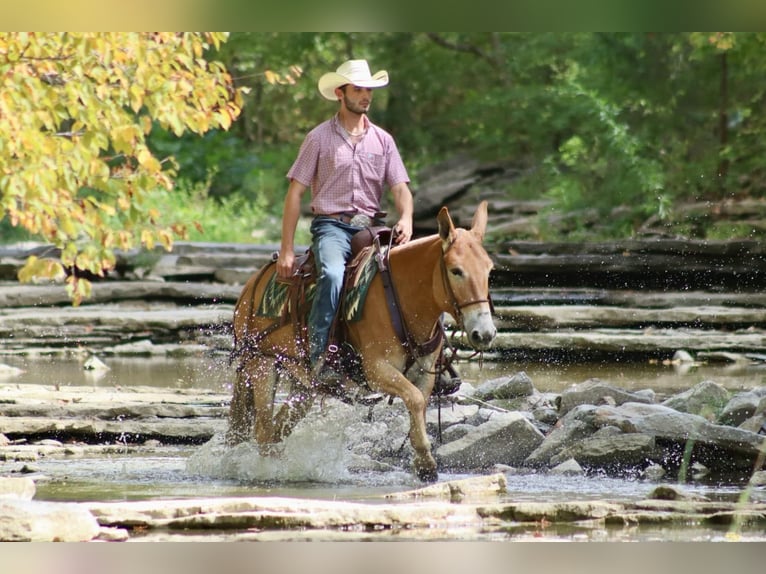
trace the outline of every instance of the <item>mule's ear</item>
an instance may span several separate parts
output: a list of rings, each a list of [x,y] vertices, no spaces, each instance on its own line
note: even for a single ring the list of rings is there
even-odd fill
[[[478,206],[473,218],[471,232],[475,234],[479,239],[481,241],[483,241],[486,229],[487,221],[488,217],[487,212],[487,201],[483,200]]]
[[[445,246],[452,242],[455,232],[455,228],[447,207],[442,207],[439,212],[437,218],[439,235]]]

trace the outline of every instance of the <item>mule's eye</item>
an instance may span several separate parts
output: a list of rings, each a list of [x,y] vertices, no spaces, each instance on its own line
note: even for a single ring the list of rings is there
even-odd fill
[[[458,268],[454,268],[450,271],[454,276],[459,277],[463,277],[464,273],[463,273],[462,269]]]

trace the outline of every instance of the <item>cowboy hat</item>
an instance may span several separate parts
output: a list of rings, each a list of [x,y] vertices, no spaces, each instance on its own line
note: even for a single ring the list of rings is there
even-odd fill
[[[368,88],[375,88],[384,86],[388,84],[388,73],[384,70],[379,71],[375,74],[371,76],[368,64],[366,60],[348,60],[339,66],[335,72],[326,73],[319,79],[318,88],[323,97],[329,100],[335,101],[338,99],[334,92],[336,88],[348,84]]]

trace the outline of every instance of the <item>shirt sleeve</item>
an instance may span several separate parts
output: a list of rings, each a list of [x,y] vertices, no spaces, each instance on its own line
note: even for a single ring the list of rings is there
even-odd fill
[[[289,179],[293,179],[306,186],[310,187],[316,176],[320,148],[319,143],[319,138],[315,137],[315,134],[310,132],[303,141],[296,159],[286,176]]]
[[[386,183],[390,188],[400,183],[410,183],[409,177],[393,137],[389,136],[386,171]]]

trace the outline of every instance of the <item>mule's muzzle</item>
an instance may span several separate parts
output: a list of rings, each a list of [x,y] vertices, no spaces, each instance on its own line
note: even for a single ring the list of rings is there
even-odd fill
[[[475,350],[480,351],[489,349],[496,338],[497,330],[492,319],[491,313],[485,310],[472,313],[467,313],[464,317],[464,330],[467,336],[468,342]]]
[[[489,348],[492,344],[496,336],[497,330],[493,325],[492,328],[483,330],[477,329],[470,331],[469,336],[469,340],[472,347],[478,350],[484,350]]]

